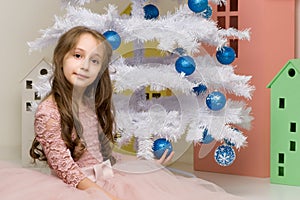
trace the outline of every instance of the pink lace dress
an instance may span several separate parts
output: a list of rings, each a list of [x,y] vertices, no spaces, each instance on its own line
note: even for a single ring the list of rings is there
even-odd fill
[[[124,160],[121,155],[117,160],[117,164],[111,166],[109,161],[104,161],[100,152],[101,147],[97,135],[99,127],[96,117],[90,109],[84,108],[80,111],[79,116],[83,126],[83,138],[86,143],[87,149],[80,159],[75,162],[61,137],[60,116],[56,106],[51,100],[45,100],[39,107],[36,113],[35,128],[37,138],[41,144],[47,157],[48,164],[52,171],[51,175],[1,162],[0,163],[0,194],[1,200],[31,200],[35,199],[44,200],[105,200],[109,199],[105,194],[94,189],[82,190],[76,189],[76,185],[83,179],[87,177],[94,181],[110,193],[116,196],[121,200],[197,200],[201,199],[220,200],[226,199],[231,200],[240,199],[240,198],[227,193],[217,186],[204,180],[196,178],[189,178],[176,176],[166,169],[152,161],[138,160],[134,159],[128,160]]]

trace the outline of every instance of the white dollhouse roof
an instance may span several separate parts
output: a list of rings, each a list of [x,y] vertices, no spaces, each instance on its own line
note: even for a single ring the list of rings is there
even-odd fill
[[[50,70],[50,69],[52,65],[43,58],[43,59],[40,60],[38,64],[33,67],[25,76],[20,82],[24,82],[27,78],[35,78],[40,74],[42,69]]]

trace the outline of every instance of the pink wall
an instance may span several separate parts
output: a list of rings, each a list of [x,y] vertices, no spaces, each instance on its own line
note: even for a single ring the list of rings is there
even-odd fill
[[[237,13],[239,20],[239,31],[247,28],[251,28],[251,41],[240,41],[239,46],[239,57],[233,64],[237,65],[236,74],[253,75],[251,84],[257,87],[249,104],[252,108],[253,115],[255,118],[253,122],[253,127],[250,131],[246,131],[248,146],[240,150],[237,154],[237,158],[231,166],[227,167],[220,167],[214,160],[213,155],[213,151],[203,159],[198,159],[198,154],[199,146],[195,148],[194,155],[194,170],[217,172],[249,176],[262,177],[269,177],[269,150],[270,146],[269,142],[270,136],[270,90],[266,88],[267,85],[288,60],[295,57],[295,0],[239,0],[239,8]],[[231,1],[227,0],[227,4]]]

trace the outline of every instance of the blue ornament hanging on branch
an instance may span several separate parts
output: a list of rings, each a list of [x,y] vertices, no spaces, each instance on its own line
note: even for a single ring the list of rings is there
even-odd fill
[[[225,106],[226,102],[226,98],[224,94],[218,91],[215,91],[211,93],[206,97],[206,104],[208,107],[210,109],[214,111],[218,111],[222,109]]]
[[[182,56],[185,54],[186,54],[186,50],[180,47],[176,48],[175,48],[172,53],[173,54],[179,55]]]
[[[107,31],[103,34],[106,39],[110,44],[111,45],[113,50],[115,50],[120,46],[121,42],[121,38],[117,32],[110,30],[108,31]]]
[[[235,60],[236,56],[236,54],[233,48],[225,46],[223,47],[219,50],[216,53],[216,57],[218,61],[222,64],[226,65],[230,64]]]
[[[203,137],[202,138],[201,143],[206,144],[212,143],[211,142],[215,139],[208,133],[208,129],[205,129],[203,133]]]
[[[196,13],[198,13],[202,12],[207,8],[208,4],[208,0],[188,0],[188,6],[190,9],[191,10]]]
[[[155,158],[160,159],[164,152],[168,149],[167,155],[168,157],[173,150],[173,148],[171,142],[164,138],[158,138],[160,139],[155,140],[153,144],[152,151],[153,149],[153,153],[155,157]]]
[[[231,146],[235,146],[235,143],[230,141],[230,140],[225,138],[224,141],[225,144]],[[235,131],[233,132],[240,133],[240,130],[236,128],[232,127],[230,128],[233,130]]]
[[[203,84],[199,84],[198,86],[194,87],[193,88],[193,92],[197,95],[199,95],[205,93],[207,91],[207,87]]]
[[[144,11],[144,15],[145,13],[144,18],[147,20],[154,19],[158,18],[159,14],[159,10],[158,9],[155,5],[151,4],[147,4],[149,5],[146,5],[143,7]]]
[[[190,75],[195,71],[196,65],[193,58],[189,56],[182,56],[180,57],[176,60],[175,65],[176,71],[179,73],[183,73],[181,72],[185,73],[186,76]]]
[[[227,145],[231,146],[235,146],[235,144],[227,139],[224,139],[224,143]]]
[[[236,157],[235,151],[234,150],[231,146],[225,145],[220,145],[215,151],[214,156],[215,160],[219,165],[223,166],[227,166],[231,165],[234,161]]]
[[[202,16],[207,19],[211,18],[212,14],[213,10],[212,12],[212,8],[209,4],[206,9],[201,13]]]

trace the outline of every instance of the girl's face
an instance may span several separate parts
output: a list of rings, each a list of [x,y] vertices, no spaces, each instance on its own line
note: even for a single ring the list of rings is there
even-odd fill
[[[75,48],[70,50],[65,56],[63,62],[63,71],[66,78],[74,87],[80,88],[84,89],[94,82],[98,75],[101,69],[104,52],[104,47],[102,43],[95,39],[90,33],[85,33],[80,36]]]

